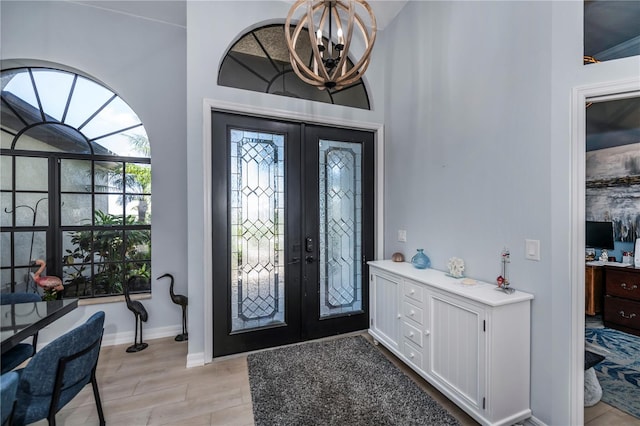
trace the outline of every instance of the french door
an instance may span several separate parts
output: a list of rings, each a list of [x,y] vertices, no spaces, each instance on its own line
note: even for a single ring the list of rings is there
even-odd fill
[[[213,112],[212,122],[213,276],[214,357],[269,347],[368,328],[368,277],[366,261],[373,258],[374,217],[373,134],[369,132],[325,127]]]

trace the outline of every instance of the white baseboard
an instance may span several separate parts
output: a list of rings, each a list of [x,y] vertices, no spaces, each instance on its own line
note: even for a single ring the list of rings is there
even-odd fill
[[[528,426],[547,426],[545,423],[538,419],[534,416],[532,416],[524,421],[524,424]]]
[[[205,365],[205,361],[204,352],[200,352],[198,353],[192,354],[188,354],[186,367],[189,368],[203,366]]]

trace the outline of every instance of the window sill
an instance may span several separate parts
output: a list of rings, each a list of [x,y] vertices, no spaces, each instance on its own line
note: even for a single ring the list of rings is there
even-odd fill
[[[79,299],[78,306],[83,306],[104,304],[111,303],[117,303],[124,302],[126,298],[122,295],[117,296],[113,296],[88,299]],[[148,293],[143,294],[137,294],[131,295],[131,300],[142,300],[151,299],[152,294]]]

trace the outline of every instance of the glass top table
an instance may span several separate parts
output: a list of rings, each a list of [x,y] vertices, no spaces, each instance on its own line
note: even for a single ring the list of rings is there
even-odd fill
[[[1,339],[1,353],[3,354],[11,349],[25,339],[33,335],[40,330],[76,308],[78,305],[78,298],[60,300],[0,305],[0,309],[1,325],[0,329]]]

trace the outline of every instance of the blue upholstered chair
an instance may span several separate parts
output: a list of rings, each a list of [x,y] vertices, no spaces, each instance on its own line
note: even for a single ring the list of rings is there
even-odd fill
[[[1,415],[1,425],[11,424],[10,418],[13,411],[19,377],[19,374],[15,372],[10,372],[1,376],[0,377],[0,385],[1,403],[0,407]]]
[[[1,356],[1,375],[12,370],[31,357],[35,354],[38,334],[35,333],[31,344],[25,343],[20,343],[9,351]],[[36,293],[0,293],[0,304],[3,305],[19,303],[30,303],[43,301],[40,295]]]
[[[105,314],[101,311],[96,313],[82,325],[66,333],[45,346],[35,355],[24,369],[18,371],[20,378],[16,398],[17,400],[13,418],[13,425],[23,425],[47,418],[49,425],[55,425],[55,416],[58,411],[75,397],[87,383],[91,382],[101,425],[105,425],[105,421],[96,379],[96,370],[102,337]]]

